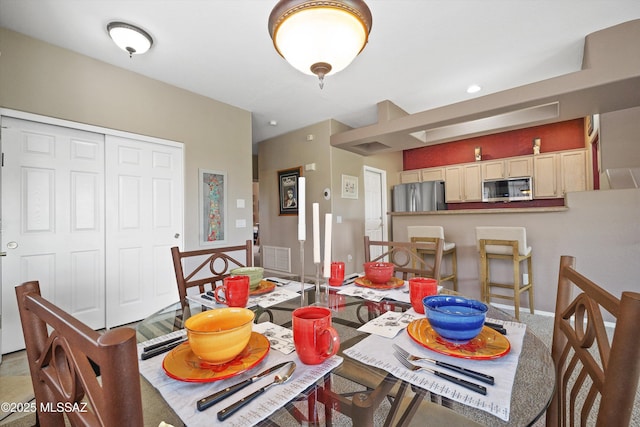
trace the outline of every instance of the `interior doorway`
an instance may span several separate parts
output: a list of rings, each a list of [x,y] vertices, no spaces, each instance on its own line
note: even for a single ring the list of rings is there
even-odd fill
[[[372,240],[388,240],[387,201],[387,189],[386,171],[368,166],[364,166],[364,184],[365,206],[365,234]],[[375,258],[383,252],[370,255]],[[382,248],[373,248],[380,250]]]

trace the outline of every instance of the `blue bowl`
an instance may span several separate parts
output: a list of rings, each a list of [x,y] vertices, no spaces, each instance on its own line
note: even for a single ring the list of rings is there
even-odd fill
[[[488,307],[482,302],[457,296],[445,295],[426,296],[423,300],[426,316],[432,328],[443,338],[448,341],[461,344],[469,341],[479,335],[483,327],[485,320]]]

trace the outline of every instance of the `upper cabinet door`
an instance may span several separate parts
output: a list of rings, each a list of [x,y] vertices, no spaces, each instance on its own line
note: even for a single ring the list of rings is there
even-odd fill
[[[482,201],[482,172],[480,164],[470,164],[464,167],[464,187],[465,201]]]
[[[557,197],[557,183],[556,174],[557,155],[552,153],[551,154],[537,155],[534,159],[534,171],[533,178],[534,198],[544,198]]]
[[[422,181],[445,181],[445,173],[444,168],[429,168],[427,169],[421,169],[421,175]]]
[[[575,150],[577,151],[562,152],[559,154],[562,188],[562,193],[565,194],[569,192],[583,191],[587,191],[587,159],[586,150]]]
[[[400,173],[400,182],[401,184],[410,183],[420,182],[420,170],[407,170],[409,171],[404,171]]]
[[[506,164],[506,177],[512,178],[519,177],[528,177],[532,176],[533,172],[533,156],[524,156],[522,157],[507,159]]]
[[[482,162],[482,178],[486,180],[501,179],[505,177],[505,163],[502,159],[498,161],[494,161]]]

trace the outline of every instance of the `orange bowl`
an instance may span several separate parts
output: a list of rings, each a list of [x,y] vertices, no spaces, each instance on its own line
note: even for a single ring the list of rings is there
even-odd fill
[[[395,265],[389,262],[368,262],[364,263],[364,267],[365,277],[375,284],[382,284],[386,283],[393,277]]]
[[[185,320],[185,328],[187,332],[188,341],[194,354],[204,361],[213,364],[222,364],[233,360],[247,345],[251,336],[253,321],[256,313],[248,309],[237,307],[229,307],[210,310],[195,315]]]

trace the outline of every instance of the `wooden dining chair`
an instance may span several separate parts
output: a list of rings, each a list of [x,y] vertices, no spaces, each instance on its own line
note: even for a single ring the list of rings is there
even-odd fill
[[[556,390],[546,416],[546,425],[550,427],[570,425],[582,425],[611,426],[629,426],[640,374],[640,341],[637,336],[637,328],[640,323],[640,292],[622,292],[620,300],[575,270],[575,257],[562,256],[560,262],[552,347],[551,351],[556,371]],[[603,309],[615,319],[615,328],[611,342],[607,335],[603,318]],[[571,293],[576,288],[580,293],[574,298]]]
[[[253,266],[252,240],[247,240],[244,245],[211,248],[191,251],[182,251],[177,247],[172,247],[171,250],[180,301],[186,304],[187,290],[192,287],[197,287],[200,293],[205,293],[208,284],[212,289],[226,277],[230,276],[230,269]],[[244,254],[244,260],[240,257]]]
[[[128,328],[113,329],[103,334],[95,331],[41,296],[40,287],[38,281],[31,281],[16,287],[16,294],[36,403],[37,421],[40,426],[64,426],[66,421],[73,426],[143,426],[142,403],[135,330]],[[99,369],[99,379],[95,374]]]
[[[369,236],[364,236],[365,262],[382,261],[390,262],[394,264],[396,273],[401,273],[403,280],[407,280],[412,277],[426,277],[439,279],[443,254],[443,239],[435,238],[428,242],[410,242],[376,241],[370,240]],[[419,251],[432,251],[434,256],[430,263],[419,255]],[[371,255],[376,253],[379,255]]]

